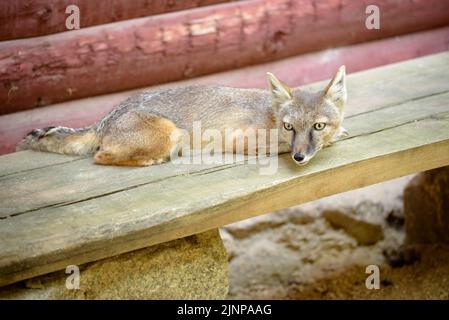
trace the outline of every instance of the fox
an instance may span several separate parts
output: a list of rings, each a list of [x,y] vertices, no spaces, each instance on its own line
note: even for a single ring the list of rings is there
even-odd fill
[[[342,127],[347,96],[345,67],[343,64],[323,90],[313,92],[298,88],[292,88],[277,78],[274,74],[267,71],[268,89],[249,89],[212,85],[195,85],[137,93],[122,102],[95,124],[79,129],[56,126],[32,130],[16,146],[17,151],[32,150],[71,155],[92,156],[95,164],[123,166],[148,166],[169,161],[171,152],[179,143],[182,130],[192,133],[192,125],[194,121],[200,121],[202,131],[213,129],[223,132],[230,128],[243,130],[278,129],[277,141],[268,141],[268,147],[263,150],[236,150],[235,143],[228,148],[223,148],[220,152],[254,154],[270,152],[270,146],[276,145],[277,154],[290,152],[292,160],[299,165],[305,165],[323,148],[329,146],[348,132]]]

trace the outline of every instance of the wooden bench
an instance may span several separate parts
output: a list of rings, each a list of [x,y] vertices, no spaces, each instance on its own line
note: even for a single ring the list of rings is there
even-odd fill
[[[223,165],[175,165],[171,163],[145,168],[108,167],[93,165],[91,159],[27,151],[0,156],[0,286],[63,269],[70,264],[82,264],[210,230],[233,222],[334,194],[417,172],[449,165],[449,53],[442,53],[349,75],[348,79],[349,101],[345,123],[350,136],[323,150],[305,167],[295,165],[288,154],[279,157],[277,174],[260,176],[258,165],[239,163]],[[323,82],[308,87],[321,87]]]

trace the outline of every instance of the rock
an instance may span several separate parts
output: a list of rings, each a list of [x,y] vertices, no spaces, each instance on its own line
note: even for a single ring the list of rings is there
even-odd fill
[[[288,215],[284,212],[276,215],[263,215],[248,219],[224,226],[223,228],[232,238],[237,239],[243,239],[248,237],[259,232],[268,228],[272,229],[277,228],[285,224],[288,220]]]
[[[68,290],[65,285],[68,275],[61,271],[27,280],[21,283],[14,284],[0,289],[0,299],[223,299],[227,296],[228,288],[228,258],[217,229],[204,233],[153,246],[117,256],[80,266],[80,288],[76,290]]]
[[[440,243],[449,243],[449,167],[444,167],[418,174],[407,186],[404,191],[404,210],[406,235],[407,243],[421,244]]]
[[[334,227],[338,228],[342,228],[347,233],[356,239],[359,244],[366,245],[371,245],[383,239],[384,236],[382,227],[380,225],[376,224],[363,220],[352,214],[343,212],[338,210],[327,210],[322,212],[322,216]]]
[[[416,248],[405,246],[401,246],[394,249],[384,250],[383,253],[388,264],[393,268],[398,268],[402,267],[406,265],[412,265],[420,260],[420,256],[419,252],[414,249]]]
[[[236,223],[224,226],[223,229],[233,238],[238,240],[247,238],[255,234],[262,232],[267,229],[275,229],[289,223],[296,224],[305,224],[312,223],[315,218],[310,215],[305,213],[296,207],[292,207],[278,211],[273,215],[268,214],[237,222]]]
[[[223,242],[223,244],[226,249],[228,257],[228,261],[230,261],[237,255],[237,251],[236,242],[226,229],[222,228],[218,231],[220,231],[220,235]]]
[[[386,223],[391,227],[398,230],[403,229],[405,222],[404,214],[403,210],[396,209],[389,211],[385,219]]]
[[[385,211],[384,207],[382,203],[365,200],[358,203],[352,211],[353,214],[358,220],[362,220],[366,222],[377,225],[381,225],[384,220]]]

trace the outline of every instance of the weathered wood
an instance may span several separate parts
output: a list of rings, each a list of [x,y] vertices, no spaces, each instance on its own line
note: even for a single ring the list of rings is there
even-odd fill
[[[60,0],[56,1],[40,0],[16,0],[12,1],[0,1],[0,40],[7,40],[32,37],[67,31],[65,21],[68,16],[65,9],[70,5],[77,5],[80,11],[80,26],[81,28],[123,20],[189,9],[197,7],[220,3],[230,1],[228,0],[185,0],[181,1],[163,0],[131,0]]]
[[[378,39],[447,25],[449,21],[449,1],[435,1],[431,6],[424,0],[404,1],[399,3],[395,0],[382,0],[376,2],[382,13],[382,27],[377,30],[370,30],[365,27],[366,3],[357,0],[333,1],[250,0],[228,3],[169,14],[130,20],[42,37],[1,42],[0,50],[0,114],[8,113],[46,105],[53,103],[173,81],[273,60],[326,48]]]
[[[362,63],[358,56],[368,56],[372,51],[377,50],[381,47],[388,51],[394,51],[395,55],[405,58],[410,54],[409,49],[395,51],[396,43],[403,47],[410,47],[417,52],[410,55],[412,59],[418,52],[424,53],[438,41],[444,48],[449,40],[449,27],[396,39],[382,40],[310,55],[301,56],[263,65],[185,81],[161,86],[139,89],[151,91],[159,88],[186,85],[194,83],[219,84],[237,87],[266,87],[266,72],[271,71],[291,85],[301,84],[310,77],[317,80],[330,77],[340,65],[346,63],[348,70],[358,70]],[[347,116],[362,111],[360,106],[375,105],[382,107],[382,96],[391,103],[442,92],[449,89],[449,83],[444,76],[449,68],[449,59],[445,53],[438,56],[420,59],[419,71],[424,75],[415,79],[415,84],[407,81],[408,74],[417,72],[416,64],[406,61],[401,67],[402,71],[398,71],[394,65],[382,68],[380,73],[374,70],[369,70],[369,76],[357,78],[357,75],[349,71],[353,75],[349,80],[350,99],[351,103],[347,110]],[[16,143],[21,140],[25,134],[35,128],[40,128],[52,125],[59,125],[71,127],[82,127],[96,122],[116,105],[131,95],[131,91],[73,101],[12,114],[0,116],[0,154],[14,151]],[[395,79],[401,83],[400,87],[388,80],[387,86],[384,79]],[[321,69],[319,78],[315,79],[313,73]],[[388,62],[383,57],[378,63]],[[385,72],[392,72],[388,76],[384,76]],[[328,60],[329,55],[336,60]],[[76,114],[72,113],[76,107]],[[325,85],[321,81],[320,86]]]
[[[20,153],[14,153],[6,155],[0,157],[0,177],[7,176],[16,173],[21,173],[38,168],[49,167],[58,164],[65,163],[79,159],[81,157],[61,155],[41,152],[35,152],[32,157],[24,154],[22,157]]]
[[[60,206],[126,190],[140,185],[156,183],[161,180],[183,175],[202,175],[218,169],[223,170],[234,165],[189,165],[191,166],[170,164],[159,167],[145,168],[124,168],[97,166],[92,166],[92,159],[82,159],[78,160],[69,158],[66,163],[51,166],[47,165],[39,170],[26,171],[0,178],[1,187],[0,194],[0,201],[3,205],[0,209],[0,218],[5,218],[12,215],[19,215],[31,210],[55,206]],[[345,126],[351,134],[350,138],[368,134],[404,124],[413,121],[417,121],[449,111],[449,92],[392,106],[350,117],[345,122]],[[27,151],[27,154],[17,153],[16,158],[21,159],[26,158],[32,160],[37,152]],[[55,161],[62,160],[60,155]],[[49,178],[50,171],[54,178]]]
[[[1,237],[0,280],[1,285],[62,268],[69,264],[80,264],[196,233],[274,210],[301,203],[332,194],[364,186],[400,176],[449,164],[449,118],[446,113],[446,118],[428,119],[338,143],[333,149],[324,150],[310,166],[301,170],[292,163],[288,156],[281,156],[277,174],[273,177],[260,175],[256,166],[237,166],[207,174],[191,175],[187,178],[177,177],[147,184],[110,195],[59,207],[49,208],[1,220],[0,233]]]
[[[411,97],[399,91],[402,101],[397,101],[397,96],[386,94],[383,102],[376,105],[359,105],[363,112],[347,117],[346,124],[352,135],[329,148],[322,150],[312,162],[304,167],[295,166],[288,154],[279,157],[278,168],[275,175],[260,175],[260,166],[238,163],[219,166],[176,166],[172,164],[136,169],[93,166],[88,159],[67,159],[71,162],[52,165],[49,157],[42,168],[22,166],[16,170],[8,168],[0,179],[0,198],[2,217],[0,221],[0,285],[61,269],[70,264],[80,264],[197,233],[256,215],[393,178],[449,164],[449,92],[430,94],[423,89],[415,88],[420,96]],[[423,70],[422,59],[414,61],[416,69],[405,78],[399,77],[400,71],[404,71],[401,64],[395,66],[398,71],[396,81],[404,83],[417,83],[418,79],[440,70],[437,66]],[[385,71],[385,81],[390,80],[391,73]],[[19,158],[31,152],[13,155]],[[356,76],[361,83],[362,73]],[[433,56],[442,63],[441,56]],[[381,69],[373,70],[381,76]]]

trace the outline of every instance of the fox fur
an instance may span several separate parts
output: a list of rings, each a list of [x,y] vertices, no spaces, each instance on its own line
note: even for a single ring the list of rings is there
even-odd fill
[[[344,116],[344,109],[347,97],[345,79],[345,68],[343,65],[326,87],[320,92],[310,92],[297,88],[291,88],[279,80],[272,73],[267,73],[269,90],[257,89],[243,89],[218,86],[209,86],[197,85],[136,94],[124,101],[97,123],[88,127],[77,129],[61,127],[49,127],[42,129],[36,129],[27,134],[17,146],[16,150],[24,150],[28,149],[74,155],[92,155],[96,164],[110,165],[145,166],[164,162],[169,159],[170,151],[180,141],[173,138],[179,136],[179,129],[186,130],[191,134],[193,121],[201,121],[201,130],[216,129],[223,133],[227,129],[279,129],[279,140],[271,143],[277,143],[279,153],[291,152],[292,159],[299,164],[305,164],[322,148],[328,146],[346,132],[341,126]],[[222,150],[234,152],[237,150]]]

